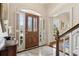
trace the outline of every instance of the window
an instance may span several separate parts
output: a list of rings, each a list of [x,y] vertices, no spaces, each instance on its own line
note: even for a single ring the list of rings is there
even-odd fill
[[[28,18],[28,31],[32,31],[32,17],[30,15]]]
[[[37,31],[37,18],[34,17],[33,24],[33,30],[34,32]]]

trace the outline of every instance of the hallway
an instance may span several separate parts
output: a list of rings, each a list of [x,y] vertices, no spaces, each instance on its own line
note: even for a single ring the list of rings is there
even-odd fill
[[[56,49],[54,48],[52,48],[48,46],[44,46],[30,50],[19,53],[17,53],[17,56],[55,56],[55,53]],[[63,56],[63,54],[64,53],[60,52],[60,56]]]
[[[0,16],[1,17],[0,24],[0,55],[11,56],[17,56],[15,55],[20,56],[79,56],[79,8],[79,4],[75,4],[71,3],[72,4],[63,3],[65,4],[59,3],[61,4],[55,3],[49,3],[51,4],[47,3],[46,4],[44,3],[35,3],[37,4],[33,3],[34,4],[30,3],[19,3],[21,4],[17,3],[12,3],[8,4],[10,3],[4,4],[6,3],[2,3],[0,4],[1,8],[2,11],[0,11],[2,16]],[[32,49],[27,51],[26,51],[27,49]],[[53,46],[52,46],[53,44],[57,44]],[[34,47],[38,47],[39,48],[36,48]],[[39,47],[40,45],[42,47]],[[35,48],[33,49],[30,48]],[[21,52],[22,51],[24,52]],[[18,52],[20,53],[17,53]],[[65,55],[66,54],[68,55]]]

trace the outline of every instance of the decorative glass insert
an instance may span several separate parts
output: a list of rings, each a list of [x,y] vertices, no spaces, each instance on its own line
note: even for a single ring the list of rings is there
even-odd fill
[[[28,16],[28,31],[32,31],[32,17],[30,16]]]
[[[33,30],[34,32],[37,31],[37,19],[38,18],[34,17],[33,22]]]

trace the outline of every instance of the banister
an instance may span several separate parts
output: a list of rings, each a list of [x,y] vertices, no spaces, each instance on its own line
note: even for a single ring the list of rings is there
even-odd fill
[[[78,24],[74,26],[70,29],[63,33],[64,34],[59,35],[59,37],[62,37],[71,32],[77,29],[78,27],[79,29],[79,24]]]
[[[59,35],[59,32],[58,29],[55,37],[56,43],[56,56],[59,56],[59,44],[60,38],[64,36],[69,33],[70,33],[78,28],[79,28],[79,24],[78,24],[74,26],[70,29],[63,33],[64,34]]]

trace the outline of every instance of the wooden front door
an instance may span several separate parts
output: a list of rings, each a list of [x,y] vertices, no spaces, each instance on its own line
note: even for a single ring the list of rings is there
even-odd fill
[[[39,16],[34,15],[26,13],[28,14],[26,14],[25,27],[25,46],[26,50],[27,48],[31,48],[39,45]]]

